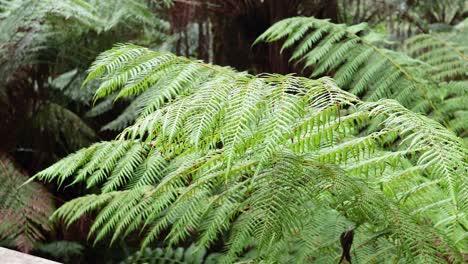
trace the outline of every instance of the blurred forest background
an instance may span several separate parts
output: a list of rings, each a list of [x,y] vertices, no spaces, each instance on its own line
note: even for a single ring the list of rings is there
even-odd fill
[[[127,98],[116,101],[117,93],[97,101],[94,96],[100,84],[96,79],[83,84],[90,67],[98,55],[119,43],[132,43],[158,51],[168,51],[174,54],[255,74],[266,72],[310,77],[315,69],[289,61],[295,50],[287,49],[282,53],[282,42],[272,39],[253,45],[254,41],[278,21],[294,17],[313,17],[325,23],[353,25],[365,23],[376,47],[402,53],[422,61],[427,58],[411,49],[411,44],[435,35],[440,42],[424,42],[427,47],[437,48],[442,43],[459,47],[458,52],[462,62],[447,64],[449,69],[459,69],[454,73],[442,75],[441,82],[460,81],[462,97],[452,101],[457,104],[450,109],[450,120],[433,118],[447,125],[465,142],[468,135],[466,84],[468,25],[468,2],[463,0],[442,0],[434,1],[412,0],[160,0],[0,0],[0,245],[66,263],[118,263],[124,261],[131,263],[135,254],[170,257],[185,254],[186,263],[199,263],[187,261],[192,249],[190,240],[169,251],[162,242],[138,254],[140,240],[137,234],[113,243],[93,243],[87,236],[94,219],[92,214],[86,215],[69,226],[49,220],[50,215],[62,204],[87,192],[85,187],[66,183],[37,181],[21,186],[30,177],[71,153],[100,141],[112,140],[124,129],[136,120],[144,99]],[[224,251],[223,242],[217,242],[199,257]],[[340,69],[333,70],[313,75],[316,77],[335,75]],[[466,243],[466,230],[461,243]],[[442,101],[454,98],[446,96]]]

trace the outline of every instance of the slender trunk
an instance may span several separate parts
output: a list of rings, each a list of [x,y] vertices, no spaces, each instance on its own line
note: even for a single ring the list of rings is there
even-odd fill
[[[343,22],[347,24],[348,23],[347,18],[348,20],[347,15],[347,0],[344,0],[343,3],[343,12],[342,14],[343,18]]]
[[[356,9],[357,7],[355,15],[353,19],[353,23],[358,23],[356,22],[360,21],[360,11],[361,1],[359,0],[357,0],[356,7],[357,5]]]
[[[176,55],[181,55],[181,35],[179,32],[178,37],[176,43],[176,45],[175,49]]]
[[[185,49],[185,57],[190,57],[190,49],[187,29],[186,28],[183,32],[183,36]]]

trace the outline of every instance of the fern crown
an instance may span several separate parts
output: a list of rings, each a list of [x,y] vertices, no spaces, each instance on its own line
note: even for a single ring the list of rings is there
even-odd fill
[[[255,260],[297,262],[313,259],[323,263],[338,262],[341,251],[339,244],[340,235],[353,229],[357,246],[352,253],[360,261],[390,262],[396,259],[404,259],[410,262],[437,263],[444,257],[461,262],[461,254],[466,248],[466,215],[468,207],[466,147],[461,139],[435,121],[407,109],[396,101],[386,99],[373,102],[363,102],[354,95],[339,88],[332,79],[326,77],[315,80],[289,75],[268,74],[256,75],[154,51],[126,43],[101,54],[90,69],[87,81],[99,79],[101,83],[95,94],[95,101],[104,98],[133,98],[138,104],[136,122],[124,129],[116,141],[97,143],[73,154],[36,175],[42,181],[57,181],[60,185],[83,184],[90,188],[100,188],[99,192],[74,199],[60,207],[53,216],[70,224],[91,211],[99,211],[89,235],[97,242],[109,237],[112,243],[139,230],[144,237],[142,245],[146,247],[166,233],[166,241],[171,246],[196,236],[197,249],[207,248],[222,235],[227,237],[227,251],[220,261],[234,262],[252,245],[259,250]],[[364,130],[369,125],[375,126],[372,130]]]

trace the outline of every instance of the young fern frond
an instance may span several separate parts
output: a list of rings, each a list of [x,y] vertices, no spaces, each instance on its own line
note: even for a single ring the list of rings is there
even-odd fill
[[[116,93],[142,99],[141,112],[134,124],[126,128],[115,141],[98,143],[76,152],[36,175],[39,179],[73,184],[86,183],[88,188],[101,188],[99,193],[72,200],[57,210],[55,216],[70,224],[85,212],[100,211],[89,233],[98,242],[111,235],[111,243],[138,230],[142,231],[144,248],[165,234],[170,245],[195,237],[199,248],[208,247],[221,236],[227,236],[227,251],[221,259],[227,263],[234,261],[252,246],[260,251],[255,260],[270,260],[282,252],[284,259],[295,258],[282,249],[289,244],[298,248],[298,259],[318,259],[324,256],[339,261],[340,247],[339,234],[354,228],[369,254],[376,254],[386,247],[385,256],[375,258],[384,261],[397,256],[410,262],[437,263],[443,256],[461,262],[459,253],[467,249],[460,239],[466,232],[466,193],[462,187],[466,179],[466,147],[461,140],[436,122],[409,111],[394,101],[362,102],[355,96],[338,88],[330,77],[313,80],[300,77],[266,74],[255,76],[221,67],[153,51],[133,45],[121,45],[102,54],[91,68],[89,79],[100,78],[102,84],[96,95],[97,100]],[[340,227],[331,238],[322,224],[313,225],[315,219],[327,219],[322,215],[339,217]],[[358,134],[366,126],[377,121],[382,123],[369,134]],[[441,156],[434,156],[432,148],[439,149],[438,155],[447,155],[442,165],[435,162]],[[398,141],[402,141],[395,151],[385,147]],[[328,237],[329,245],[319,245],[322,237]],[[359,251],[360,257],[373,259],[371,255]],[[456,149],[454,153],[446,152],[451,148]],[[433,206],[438,202],[444,206]]]
[[[273,42],[284,40],[283,49],[292,49],[291,61],[301,64],[305,70],[311,71],[314,77],[330,74],[337,82],[339,86],[361,97],[365,100],[375,101],[383,98],[395,99],[403,105],[417,112],[426,113],[449,128],[464,136],[466,133],[461,121],[455,121],[455,112],[447,112],[446,100],[452,97],[448,95],[441,97],[439,92],[449,87],[441,82],[461,77],[466,78],[466,47],[460,46],[439,40],[429,35],[418,36],[409,41],[409,56],[418,55],[413,58],[407,56],[403,53],[396,52],[378,47],[374,40],[374,34],[370,32],[365,24],[348,26],[310,17],[295,17],[286,19],[276,23],[259,37],[256,42]],[[466,100],[466,95],[461,95],[459,100]],[[451,91],[446,91],[451,95]]]

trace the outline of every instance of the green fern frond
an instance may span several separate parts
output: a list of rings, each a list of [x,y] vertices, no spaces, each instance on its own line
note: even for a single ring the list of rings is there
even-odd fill
[[[50,102],[45,102],[40,106],[35,114],[33,115],[32,126],[56,141],[63,144],[64,149],[69,150],[74,150],[89,144],[91,141],[97,137],[93,129],[88,126],[80,117],[63,106]]]
[[[101,192],[70,201],[57,210],[54,216],[69,224],[89,211],[99,211],[89,234],[96,242],[109,238],[111,243],[139,230],[143,237],[142,246],[147,247],[163,236],[170,246],[195,237],[199,249],[208,247],[221,236],[227,237],[227,250],[220,261],[228,263],[235,261],[251,246],[260,251],[255,260],[267,262],[282,252],[284,259],[296,259],[283,249],[290,244],[299,252],[297,259],[318,259],[339,261],[340,249],[339,234],[353,229],[361,237],[361,247],[368,251],[360,257],[387,261],[392,258],[404,259],[408,262],[436,263],[446,256],[456,262],[466,247],[459,238],[464,236],[467,224],[463,217],[466,213],[466,147],[460,139],[436,122],[406,109],[395,101],[362,102],[356,96],[342,90],[329,78],[314,80],[300,77],[276,75],[253,75],[131,45],[121,45],[102,54],[91,68],[89,80],[99,78],[103,84],[96,94],[97,100],[121,92],[123,98],[140,98],[145,102],[135,123],[125,129],[115,141],[98,143],[75,153],[36,175],[39,179],[73,184],[84,183],[90,188],[99,187]],[[338,218],[339,228],[329,235],[322,224],[313,224],[315,219],[327,219]],[[370,133],[363,132],[366,126],[378,124]]]
[[[58,259],[68,262],[73,258],[77,256],[83,255],[84,246],[76,242],[62,240],[60,241],[55,241],[47,243],[40,244],[37,249],[38,252],[44,253]]]
[[[433,34],[421,34],[407,40],[404,45],[405,49],[405,52],[411,56],[431,65],[435,69],[431,72],[435,78],[440,81],[445,81],[461,79],[466,80],[468,76],[466,69],[468,66],[468,47],[465,43],[459,44],[445,40],[440,36]]]
[[[13,0],[0,2],[1,17],[0,24],[2,31],[0,35],[0,60],[2,65],[0,73],[4,81],[17,69],[22,66],[50,60],[51,64],[55,64],[57,56],[67,62],[72,61],[74,68],[78,65],[88,67],[89,56],[94,57],[93,51],[87,49],[83,50],[80,44],[73,46],[77,40],[90,33],[103,34],[107,32],[128,31],[136,27],[141,33],[142,26],[146,35],[150,36],[156,42],[164,40],[169,27],[168,23],[152,13],[148,1],[138,0],[96,1],[91,0]],[[16,60],[9,60],[13,55]],[[67,46],[66,50],[62,46]]]
[[[194,245],[184,248],[181,247],[173,249],[174,248],[146,248],[126,258],[121,264],[165,263],[197,264],[216,264],[219,258],[219,254],[213,253],[208,254],[206,250],[202,250],[196,251]]]
[[[384,115],[388,116],[384,122],[384,125],[390,128],[398,130],[401,134],[410,133],[411,135],[406,137],[400,144],[408,144],[410,149],[428,149],[428,151],[423,152],[418,159],[417,165],[432,164],[431,173],[435,173],[429,178],[440,178],[436,175],[442,176],[449,188],[452,200],[456,203],[461,198],[460,204],[465,210],[468,209],[468,200],[466,195],[457,196],[455,192],[460,189],[458,185],[464,180],[457,175],[468,175],[468,164],[466,158],[468,155],[468,149],[462,140],[452,133],[448,131],[440,124],[426,117],[418,115],[406,109],[394,101],[386,100],[382,100],[375,103],[365,103],[364,106],[370,108],[371,115]],[[453,145],[447,145],[446,142],[458,142]]]
[[[455,117],[453,112],[448,113],[444,107],[446,98],[438,96],[445,85],[440,82],[461,78],[466,78],[466,47],[445,41],[430,35],[417,36],[407,42],[409,55],[414,57],[409,57],[402,53],[396,52],[379,47],[371,38],[372,34],[365,24],[348,26],[310,17],[294,17],[277,22],[259,37],[256,42],[273,42],[284,40],[283,49],[292,49],[291,61],[301,64],[305,70],[311,70],[314,77],[330,74],[336,79],[339,86],[367,100],[374,101],[385,98],[395,99],[406,107],[410,108],[416,112],[425,113],[462,135],[467,134],[458,121],[454,121],[456,128],[452,128],[452,121]]]
[[[34,182],[24,185],[22,184],[28,179],[25,174],[18,170],[10,160],[4,154],[0,158],[0,178],[2,182],[0,186],[0,240],[13,240],[12,246],[13,246],[24,252],[29,252],[35,248],[37,243],[45,239],[45,232],[52,230],[52,226],[48,219],[54,209],[51,195],[45,188],[38,183]]]

